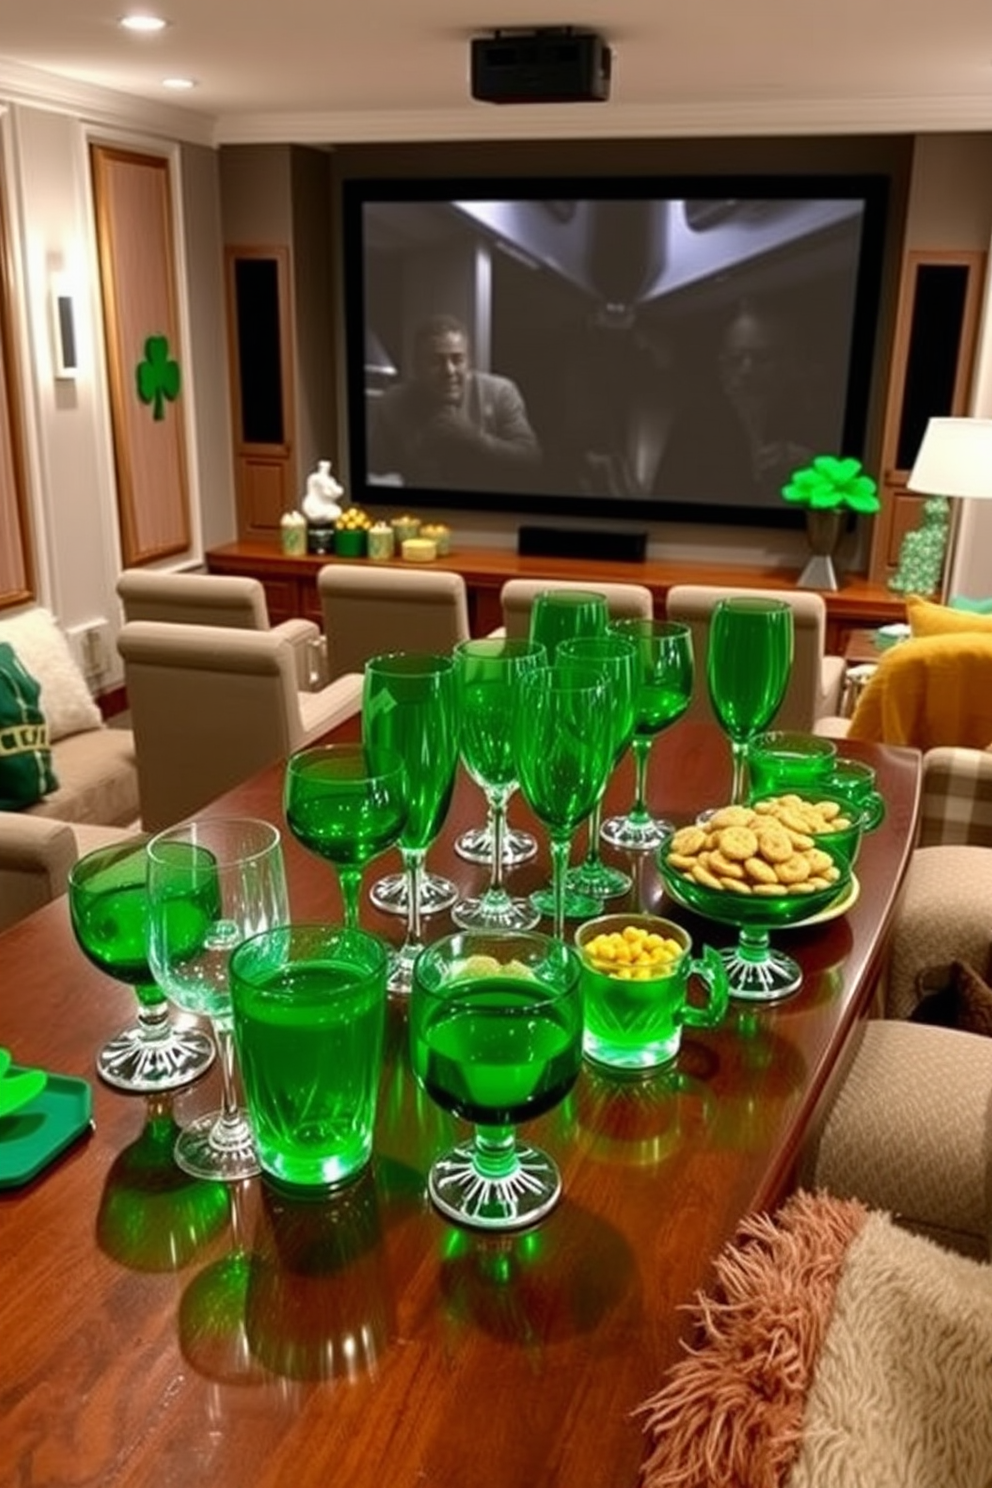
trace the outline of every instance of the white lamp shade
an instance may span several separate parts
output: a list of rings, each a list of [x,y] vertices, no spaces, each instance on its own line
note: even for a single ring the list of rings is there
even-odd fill
[[[934,417],[929,420],[907,485],[908,489],[927,494],[961,498],[992,498],[992,419]]]

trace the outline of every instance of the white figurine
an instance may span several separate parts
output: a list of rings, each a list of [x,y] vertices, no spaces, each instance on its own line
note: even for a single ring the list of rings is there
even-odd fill
[[[302,503],[302,510],[308,521],[315,525],[326,525],[341,515],[342,507],[338,499],[344,495],[343,487],[338,483],[331,473],[331,463],[327,460],[319,460],[317,469],[308,476],[305,496]]]

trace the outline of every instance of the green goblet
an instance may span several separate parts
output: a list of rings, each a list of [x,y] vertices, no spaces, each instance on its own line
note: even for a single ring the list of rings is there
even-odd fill
[[[610,631],[633,642],[636,649],[636,681],[634,705],[634,730],[631,742],[635,767],[634,803],[627,815],[608,818],[601,828],[601,836],[609,845],[633,852],[648,851],[658,846],[671,827],[670,823],[652,816],[646,803],[646,784],[649,759],[655,739],[684,715],[691,701],[694,682],[694,662],[690,627],[682,622],[656,621],[646,617],[614,621]]]
[[[506,807],[510,796],[517,787],[512,744],[513,717],[517,702],[516,679],[544,662],[544,648],[531,641],[492,637],[461,642],[454,653],[460,724],[461,758],[471,778],[482,788],[487,801],[491,848],[490,883],[482,895],[460,899],[451,910],[452,920],[463,929],[484,928],[527,929],[537,925],[541,912],[525,899],[511,897],[503,884]]]
[[[567,588],[542,591],[535,596],[531,610],[529,638],[544,647],[548,664],[554,663],[560,642],[580,637],[606,634],[609,621],[608,607],[604,595],[595,592]]]
[[[612,731],[612,768],[616,767],[631,741],[635,722],[635,697],[637,682],[637,652],[633,641],[617,633],[596,637],[583,637],[564,642],[559,647],[558,658],[590,663],[603,671],[607,682],[609,699],[608,710]],[[566,879],[566,893],[599,901],[627,893],[632,885],[631,875],[602,861],[600,850],[601,823],[603,791],[598,798],[589,822],[587,854],[583,863],[570,870]]]
[[[171,1020],[166,995],[156,981],[149,961],[147,936],[149,916],[148,868],[145,837],[94,850],[76,861],[69,874],[68,897],[71,922],[76,941],[88,960],[106,975],[132,986],[138,999],[138,1022],[117,1034],[99,1050],[96,1063],[100,1078],[118,1089],[129,1092],[152,1093],[181,1087],[198,1078],[212,1064],[216,1051],[208,1035],[197,1029],[177,1027]],[[200,907],[191,903],[187,931],[195,925]]]
[[[560,1171],[548,1153],[518,1141],[514,1127],[556,1107],[576,1082],[581,1062],[582,1036],[581,963],[574,949],[541,933],[477,932],[449,936],[426,949],[417,960],[410,1009],[411,1059],[416,1078],[431,1098],[445,1109],[474,1123],[474,1137],[437,1157],[429,1172],[428,1191],[437,1208],[461,1225],[492,1230],[512,1230],[534,1224],[555,1205],[561,1189]]]
[[[707,679],[710,701],[719,725],[730,739],[733,759],[732,803],[743,804],[747,798],[747,765],[749,741],[769,726],[781,705],[789,679],[793,658],[794,630],[792,609],[785,601],[748,596],[731,596],[718,601],[712,612],[709,629],[707,660]]]
[[[578,825],[590,815],[607,782],[612,763],[614,737],[609,712],[609,686],[600,668],[564,659],[554,666],[541,666],[518,679],[519,701],[514,730],[514,753],[522,794],[533,812],[548,829],[551,847],[554,934],[564,938],[566,877],[571,839]]]
[[[389,990],[409,993],[413,963],[422,946],[420,882],[427,850],[441,829],[452,799],[458,762],[459,732],[454,659],[446,655],[397,652],[371,658],[365,666],[362,715],[363,739],[374,768],[385,757],[399,756],[403,764],[407,815],[399,840],[407,886],[406,933],[402,947],[390,957]]]
[[[400,756],[384,757],[373,767],[367,748],[359,743],[342,743],[304,749],[289,757],[284,780],[284,808],[288,825],[294,837],[310,850],[335,865],[340,883],[346,927],[358,928],[361,879],[366,865],[397,842],[406,818],[405,775]]]

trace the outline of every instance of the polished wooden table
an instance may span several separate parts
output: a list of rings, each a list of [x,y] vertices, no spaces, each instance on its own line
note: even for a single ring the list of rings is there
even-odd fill
[[[735,1004],[725,1026],[687,1037],[675,1071],[631,1083],[584,1069],[569,1099],[530,1128],[562,1165],[564,1199],[538,1230],[511,1238],[483,1238],[448,1226],[423,1197],[426,1167],[455,1124],[414,1085],[405,1057],[405,1007],[392,1005],[374,1165],[333,1203],[283,1201],[257,1181],[228,1192],[184,1179],[168,1160],[173,1124],[216,1100],[214,1076],[175,1099],[174,1110],[93,1083],[95,1128],[32,1184],[0,1194],[0,1482],[24,1488],[185,1488],[202,1483],[217,1488],[476,1488],[633,1488],[645,1445],[636,1407],[658,1386],[689,1328],[683,1305],[712,1278],[711,1261],[749,1208],[775,1205],[793,1183],[796,1158],[857,1037],[914,837],[920,762],[916,752],[853,744],[847,750],[875,763],[889,812],[859,857],[860,898],[845,916],[819,926],[779,933],[806,970],[800,993],[764,1010]],[[0,936],[0,1040],[19,1062],[91,1078],[94,1049],[129,1015],[131,996],[90,967],[76,948],[60,901]],[[655,746],[649,799],[681,821],[727,797],[730,751],[715,729],[682,722]],[[295,918],[326,918],[338,912],[332,872],[289,840],[285,846]],[[481,794],[465,779],[428,864],[477,885],[485,875],[454,857],[453,838],[482,815]],[[281,768],[272,768],[211,807],[280,819]],[[632,902],[662,903],[655,866],[644,858]],[[627,807],[632,780],[626,764],[611,789],[610,808]],[[696,935],[722,945],[732,932],[679,915]],[[542,864],[515,871],[510,886],[526,891],[545,876]],[[400,923],[366,912],[365,922],[397,940]],[[515,799],[510,818],[527,825],[527,813]],[[443,918],[427,924],[430,937],[448,928]]]

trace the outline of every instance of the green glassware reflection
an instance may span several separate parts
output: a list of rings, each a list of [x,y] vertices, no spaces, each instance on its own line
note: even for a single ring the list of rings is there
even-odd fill
[[[205,1243],[223,1231],[230,1221],[229,1192],[221,1185],[190,1177],[177,1166],[172,1153],[179,1132],[169,1095],[148,1097],[147,1121],[139,1137],[116,1156],[106,1177],[97,1217],[97,1241],[103,1251],[125,1266],[139,1271],[171,1272],[180,1270],[190,1262]]]
[[[148,940],[149,908],[147,838],[141,837],[83,855],[73,866],[69,874],[68,899],[71,923],[77,944],[92,964],[113,979],[132,985],[139,1003],[137,1024],[120,1032],[97,1052],[97,1071],[106,1082],[124,1091],[148,1093],[182,1087],[200,1076],[214,1061],[213,1042],[200,1030],[176,1027],[170,1019],[168,1000],[150,968]],[[187,938],[194,933],[202,908],[194,902],[188,906],[189,918],[178,927]]]
[[[631,742],[635,724],[635,700],[638,680],[636,646],[629,638],[616,633],[595,637],[583,637],[561,643],[558,654],[560,659],[587,663],[601,669],[607,682],[609,719],[612,729],[612,768],[616,767]],[[603,863],[600,850],[600,839],[604,788],[598,799],[589,822],[587,853],[584,862],[567,873],[566,894],[573,893],[597,902],[627,893],[633,884],[630,874]]]
[[[636,651],[636,681],[634,703],[634,730],[631,742],[635,767],[634,803],[627,815],[608,819],[602,826],[601,835],[612,846],[635,852],[643,852],[658,846],[672,824],[652,817],[646,799],[647,768],[654,739],[685,714],[691,702],[695,677],[691,632],[689,626],[681,622],[657,621],[645,617],[614,621],[610,631],[634,643]]]
[[[607,784],[613,760],[613,729],[609,714],[608,686],[600,669],[565,659],[554,666],[541,666],[518,681],[520,701],[514,732],[514,750],[521,791],[530,808],[548,829],[552,861],[554,935],[564,938],[566,877],[571,839],[579,824],[589,816]]]
[[[581,1059],[582,1013],[579,960],[573,949],[537,932],[476,931],[448,937],[427,948],[417,960],[410,1009],[410,1048],[414,1074],[432,1099],[443,1108],[475,1124],[474,1139],[439,1156],[432,1165],[427,1187],[440,1211],[470,1227],[502,1230],[533,1224],[554,1206],[562,1185],[555,1163],[545,1152],[517,1141],[514,1126],[555,1108],[577,1080]]]
[[[405,775],[400,757],[382,756],[374,768],[365,746],[356,742],[307,748],[292,755],[287,763],[284,785],[284,809],[289,830],[305,847],[335,866],[340,881],[345,923],[350,929],[358,927],[361,880],[366,865],[397,842],[407,816]]]
[[[452,909],[452,920],[462,928],[484,928],[527,929],[537,924],[541,914],[526,899],[512,898],[504,886],[506,812],[508,800],[517,786],[513,748],[514,719],[518,696],[515,682],[546,659],[543,646],[531,641],[489,637],[461,642],[454,651],[460,726],[460,755],[469,774],[486,795],[488,826],[491,849],[489,885],[482,895],[459,900]]]
[[[792,608],[784,601],[756,597],[734,596],[718,601],[710,618],[707,658],[707,681],[710,700],[717,722],[730,739],[733,758],[732,803],[744,803],[747,793],[747,754],[749,741],[771,723],[783,700],[792,668],[794,636]]]
[[[422,947],[421,879],[426,852],[443,825],[453,794],[459,755],[459,730],[454,661],[450,656],[402,652],[373,657],[365,667],[362,716],[363,740],[374,766],[386,756],[399,756],[404,770],[407,816],[399,841],[407,884],[406,935],[402,947],[392,956],[389,979],[390,991],[409,992],[413,962]]]
[[[560,642],[580,637],[606,634],[609,618],[607,602],[603,595],[592,591],[565,588],[542,591],[535,596],[531,611],[529,638],[544,647],[548,664],[554,663]]]

